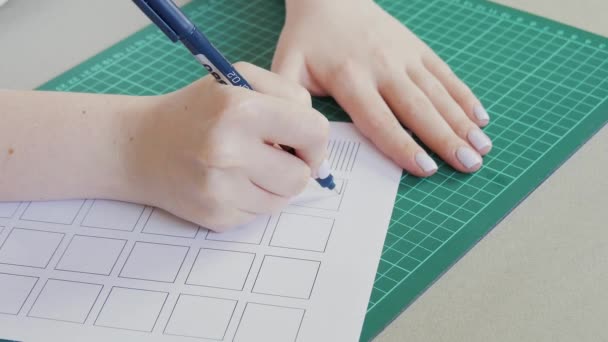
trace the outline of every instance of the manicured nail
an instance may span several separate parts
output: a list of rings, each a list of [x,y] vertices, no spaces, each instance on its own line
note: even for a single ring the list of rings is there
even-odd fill
[[[427,153],[423,152],[419,152],[415,155],[415,159],[419,167],[426,173],[430,173],[436,171],[438,168],[437,164],[434,161]]]
[[[482,155],[488,153],[492,146],[492,143],[489,137],[478,128],[474,128],[469,131],[468,135],[468,139],[478,152],[482,154]]]
[[[478,153],[477,153],[468,147],[461,147],[457,149],[456,155],[458,159],[463,165],[467,169],[474,169],[482,163],[482,160]]]
[[[481,124],[485,124],[489,122],[489,118],[490,119],[488,114],[484,107],[481,105],[479,105],[474,108],[474,113],[478,120]]]

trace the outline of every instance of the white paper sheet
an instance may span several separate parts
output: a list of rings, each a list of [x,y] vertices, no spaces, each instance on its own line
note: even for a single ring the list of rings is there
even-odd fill
[[[374,149],[349,123],[332,123],[332,139],[329,145],[329,157],[340,191],[339,196],[311,187],[278,215],[258,218],[254,223],[223,234],[216,234],[174,217],[158,209],[132,204],[99,200],[76,200],[56,202],[0,203],[0,338],[28,341],[261,341],[358,341],[401,174],[401,170]]]

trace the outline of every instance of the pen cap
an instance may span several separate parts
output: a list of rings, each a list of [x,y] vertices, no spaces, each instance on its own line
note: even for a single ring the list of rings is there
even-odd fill
[[[185,36],[189,34],[194,30],[194,26],[186,16],[181,11],[177,5],[171,0],[132,0],[173,42],[180,40]]]

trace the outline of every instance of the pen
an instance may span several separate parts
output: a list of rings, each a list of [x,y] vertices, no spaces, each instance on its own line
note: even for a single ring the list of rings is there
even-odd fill
[[[159,28],[170,39],[174,42],[181,41],[210,74],[221,84],[237,86],[253,90],[249,83],[238,72],[232,65],[211,43],[202,32],[198,30],[194,24],[190,21],[172,0],[132,0]],[[318,170],[316,181],[324,188],[334,190],[336,186],[328,161],[324,160]],[[292,154],[296,154],[293,148],[281,145],[283,149]]]

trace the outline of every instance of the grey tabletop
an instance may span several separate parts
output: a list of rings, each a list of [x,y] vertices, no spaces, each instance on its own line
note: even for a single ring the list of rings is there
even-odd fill
[[[608,308],[608,180],[605,176],[608,165],[608,129],[604,128],[567,162],[389,326],[376,340],[380,342],[398,341],[608,341],[607,317]],[[39,85],[125,37],[147,24],[147,20],[127,0],[84,1],[74,0],[10,0],[0,11],[0,88],[30,89]],[[591,31],[608,36],[608,0],[500,0],[499,2],[542,15]],[[82,32],[74,31],[74,27],[82,28]]]

